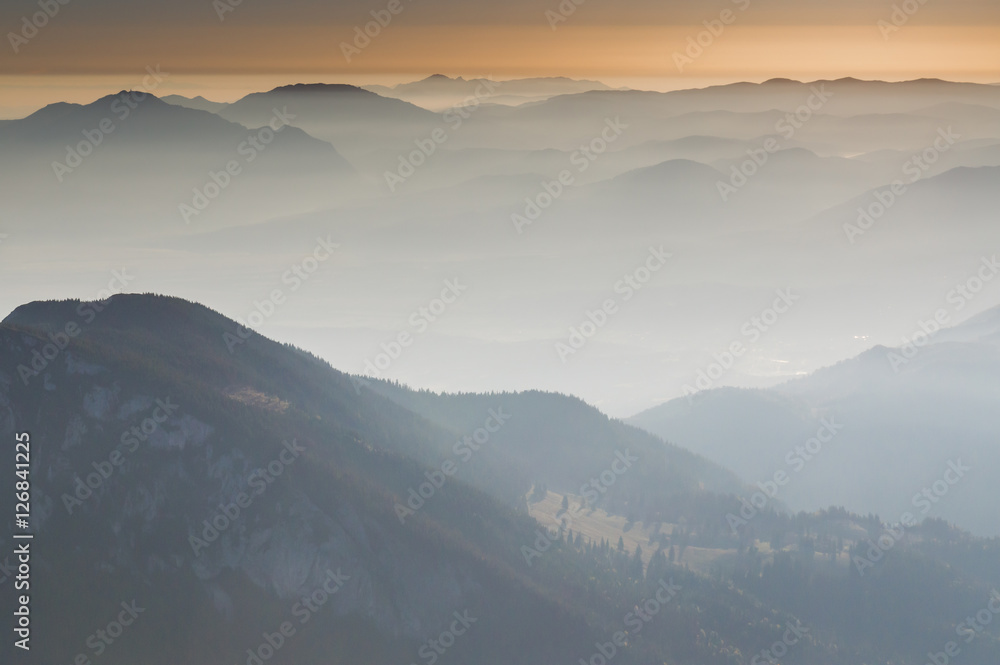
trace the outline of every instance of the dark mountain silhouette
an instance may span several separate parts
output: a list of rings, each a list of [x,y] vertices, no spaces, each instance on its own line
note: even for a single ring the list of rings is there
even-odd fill
[[[442,124],[437,114],[401,100],[387,98],[355,86],[340,84],[297,84],[279,87],[267,92],[253,93],[231,104],[219,112],[223,118],[252,127],[266,122],[274,113],[275,108],[286,109],[294,118],[290,122],[313,136],[331,143],[350,160],[355,155],[390,147],[397,150],[413,148],[413,140],[427,134],[435,127]]]
[[[34,650],[46,662],[71,662],[78,653],[126,662],[165,663],[269,662],[402,662],[448,641],[439,662],[538,662],[587,657],[622,629],[630,632],[615,649],[616,662],[726,665],[735,653],[759,653],[794,625],[808,634],[788,662],[844,665],[885,652],[900,662],[915,662],[937,642],[938,634],[913,639],[915,625],[946,625],[966,606],[978,606],[998,579],[996,543],[972,538],[940,522],[912,528],[913,542],[902,542],[862,576],[851,563],[882,531],[880,521],[835,510],[790,519],[765,510],[736,535],[724,516],[742,510],[736,498],[707,490],[729,486],[732,477],[709,464],[604,416],[577,400],[549,394],[439,395],[350,378],[298,349],[254,335],[228,353],[226,335],[239,335],[239,325],[202,306],[159,296],[119,295],[102,302],[36,302],[17,308],[0,325],[0,435],[28,431],[32,445],[33,615],[40,620]],[[469,483],[505,492],[531,477],[558,488],[615,448],[632,446],[648,457],[614,483],[609,508],[625,500],[644,520],[662,522],[648,562],[607,542],[544,531],[517,506],[476,490]],[[491,445],[502,449],[466,478],[444,476],[448,445],[485,428],[491,409],[501,420]],[[986,633],[963,652],[973,665],[989,664],[997,639]],[[122,613],[123,603],[135,613],[134,624],[105,642],[96,632]],[[398,506],[422,485],[423,502],[401,521]],[[635,608],[659,590],[670,591],[638,622]],[[715,557],[711,576],[687,568],[701,556]],[[893,603],[905,588],[915,600],[901,608]],[[462,618],[468,630],[441,641],[442,631],[459,630]],[[13,492],[11,476],[0,478],[0,491]],[[541,550],[528,566],[524,548]]]
[[[227,106],[227,103],[210,101],[200,95],[192,98],[186,97],[179,95],[167,95],[160,98],[162,101],[179,106],[216,113]]]
[[[58,222],[61,232],[93,232],[97,227],[125,232],[183,229],[187,221],[209,225],[229,214],[247,219],[262,219],[290,208],[287,202],[278,203],[269,191],[282,183],[304,209],[335,200],[331,195],[348,186],[354,169],[328,143],[315,139],[274,115],[249,129],[208,112],[168,104],[152,95],[123,91],[86,105],[54,104],[0,128],[0,172],[11,187],[6,203],[13,216],[37,233]],[[197,207],[200,202],[205,210],[184,217],[179,206]],[[63,223],[67,215],[79,221],[66,227]]]

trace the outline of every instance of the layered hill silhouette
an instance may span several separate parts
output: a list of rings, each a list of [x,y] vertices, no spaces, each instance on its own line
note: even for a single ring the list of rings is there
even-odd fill
[[[744,482],[766,481],[792,463],[798,472],[780,497],[795,509],[812,510],[835,504],[855,510],[872,510],[889,520],[916,508],[925,515],[941,517],[980,534],[996,536],[999,530],[991,508],[996,492],[990,473],[1000,462],[992,416],[999,394],[1000,349],[997,345],[1000,310],[994,308],[958,326],[946,327],[929,336],[923,331],[943,328],[931,318],[920,321],[900,348],[878,346],[854,358],[765,390],[715,389],[671,401],[631,417],[628,422],[683,444],[711,459],[739,470]],[[833,418],[844,427],[833,440],[807,459],[794,452],[815,436],[817,416]],[[967,469],[959,481],[944,488],[939,481],[958,462]],[[936,483],[939,493],[926,498],[922,492]]]
[[[0,127],[0,172],[10,187],[5,203],[10,215],[26,230],[41,231],[58,223],[61,232],[86,233],[111,229],[118,232],[165,231],[193,223],[211,227],[228,218],[261,219],[302,206],[303,211],[336,202],[338,190],[347,190],[354,170],[332,145],[314,138],[289,123],[290,117],[273,105],[268,116],[250,128],[223,119],[213,113],[169,104],[148,93],[123,91],[86,105],[54,104]],[[280,186],[296,203],[276,200],[269,190]],[[76,222],[62,224],[67,217]]]
[[[598,81],[578,80],[562,77],[530,78],[499,81],[487,78],[476,78],[450,77],[436,73],[422,80],[390,86],[370,85],[364,88],[383,96],[405,100],[431,110],[442,111],[458,106],[473,105],[479,103],[514,105],[540,101],[563,94],[575,94],[592,90],[606,90],[608,86]]]
[[[270,91],[250,94],[219,111],[221,117],[250,127],[263,125],[272,116],[274,107],[286,109],[295,118],[289,122],[315,137],[331,143],[349,159],[377,149],[392,148],[398,150],[412,147],[413,140],[428,133],[441,122],[438,114],[400,100],[387,98],[355,86],[340,84],[295,84],[276,88]]]
[[[30,433],[32,457],[33,603],[39,657],[59,663],[99,651],[114,662],[203,663],[268,661],[277,663],[396,662],[439,656],[439,662],[549,662],[614,651],[619,662],[730,663],[736,654],[758,654],[793,627],[802,638],[788,662],[846,664],[886,652],[901,662],[919,661],[963,608],[985,602],[997,572],[996,543],[974,538],[940,522],[922,524],[869,568],[856,564],[887,525],[839,510],[789,518],[769,509],[753,517],[731,490],[750,497],[723,469],[600,414],[580,401],[548,393],[441,395],[345,375],[301,350],[253,334],[243,341],[239,324],[197,304],[154,295],[119,295],[102,302],[36,302],[19,307],[0,324],[0,434]],[[652,559],[565,531],[548,530],[530,519],[517,495],[529,482],[574,497],[569,511],[635,511],[631,519],[661,522]],[[592,475],[610,491],[591,506],[577,506],[576,470]],[[996,648],[996,638],[984,634],[964,651],[969,663],[985,665]],[[108,642],[95,633],[121,614],[123,603],[137,619]],[[471,439],[485,450],[460,474],[451,471],[466,460],[453,446]],[[711,575],[687,567],[697,555],[714,561]],[[901,610],[892,599],[906,588],[914,600]],[[732,530],[729,515],[746,515],[747,524]],[[423,503],[404,511],[415,488]],[[634,609],[661,591],[642,616]],[[928,626],[927,637],[913,639],[915,626]],[[14,491],[6,475],[0,491]]]

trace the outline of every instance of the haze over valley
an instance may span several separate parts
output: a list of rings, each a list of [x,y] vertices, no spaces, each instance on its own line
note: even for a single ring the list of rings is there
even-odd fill
[[[997,518],[1000,386],[1000,9],[985,2],[799,3],[783,0],[458,3],[451,0],[262,3],[225,0],[142,3],[17,0],[0,9],[0,322],[0,490],[4,547],[0,551],[1,663],[16,665],[494,665],[996,665],[1000,652],[1000,523]]]

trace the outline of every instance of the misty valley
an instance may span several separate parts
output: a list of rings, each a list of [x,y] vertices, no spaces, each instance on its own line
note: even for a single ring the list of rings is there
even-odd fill
[[[0,265],[5,271],[0,346],[0,491],[6,547],[0,555],[4,663],[191,665],[459,664],[700,665],[996,665],[1000,656],[1000,447],[996,438],[1000,394],[1000,225],[1000,85],[940,80],[774,79],[657,92],[575,78],[468,78],[439,75],[399,84],[295,83],[225,98],[173,94],[168,65],[150,67],[131,87],[86,103],[56,102],[0,123]],[[372,9],[380,32],[416,8],[399,2]],[[349,43],[350,58],[372,58],[376,37]],[[754,10],[741,2],[718,16],[727,27]],[[239,24],[240,3],[222,3],[218,18]],[[552,21],[578,20],[575,8]]]

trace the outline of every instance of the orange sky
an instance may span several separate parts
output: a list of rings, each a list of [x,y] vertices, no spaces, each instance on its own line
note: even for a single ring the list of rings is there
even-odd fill
[[[1000,82],[1000,27],[990,24],[975,26],[906,24],[886,38],[876,24],[827,26],[740,24],[746,14],[735,13],[736,21],[708,42],[702,54],[679,71],[672,54],[683,51],[689,39],[705,29],[701,25],[600,26],[568,22],[553,30],[546,24],[473,26],[390,24],[348,63],[339,45],[351,38],[353,27],[322,25],[279,28],[255,24],[206,23],[177,32],[173,27],[124,32],[117,26],[88,25],[84,38],[89,46],[82,52],[80,26],[53,21],[16,54],[0,54],[0,117],[17,117],[45,104],[60,100],[86,102],[112,91],[140,85],[145,67],[156,64],[171,74],[158,93],[197,94],[226,102],[252,91],[294,82],[394,83],[436,73],[503,78],[558,75],[600,79],[610,84],[664,90],[740,80],[758,81],[776,77],[810,80],[848,76],[871,79],[898,80],[927,77],[994,83]]]

